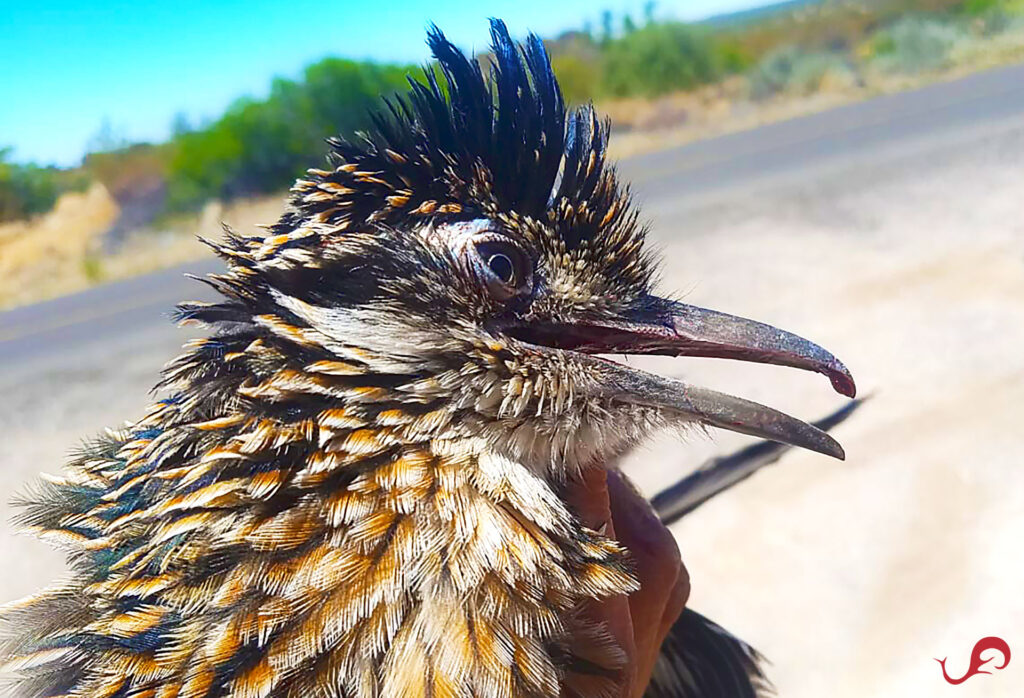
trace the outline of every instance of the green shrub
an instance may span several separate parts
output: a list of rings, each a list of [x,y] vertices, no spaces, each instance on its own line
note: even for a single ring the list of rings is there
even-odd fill
[[[1001,9],[1006,4],[1005,0],[966,0],[961,7],[962,12],[970,16],[979,16],[984,15],[994,10]]]
[[[796,46],[787,46],[766,54],[749,75],[752,96],[756,99],[762,99],[778,93],[788,93],[807,94],[817,90],[826,76],[831,73],[842,75],[853,80],[853,71],[846,59],[842,55],[825,51],[808,51]]]
[[[603,57],[602,84],[603,91],[613,96],[655,96],[676,90],[690,89],[698,85],[711,82],[721,77],[724,71],[710,34],[702,30],[678,22],[651,23],[606,44]]]
[[[572,104],[581,104],[594,99],[600,89],[601,79],[600,64],[596,61],[589,61],[579,56],[568,54],[552,57],[552,67],[561,87],[566,100]]]
[[[1024,23],[1024,0],[966,0],[960,8],[961,13],[972,20],[975,28],[980,28],[982,35],[987,36],[995,35],[1020,26]]]
[[[713,47],[716,57],[716,61],[725,73],[733,74],[748,71],[755,63],[755,57],[748,47],[738,40],[729,38],[721,38],[714,41]]]
[[[871,47],[872,59],[876,66],[885,72],[913,74],[943,68],[948,62],[950,53],[958,41],[965,37],[966,33],[962,26],[950,20],[926,17],[909,16],[900,19],[888,27],[876,33],[872,38]]]
[[[63,192],[75,190],[83,190],[88,184],[88,179],[82,172],[62,170],[52,167],[42,167],[31,164],[17,164],[9,162],[10,148],[0,148],[0,222],[25,218],[49,211]]]
[[[300,81],[276,79],[266,100],[242,99],[232,105],[222,117],[205,129],[180,133],[173,139],[168,172],[168,209],[172,211],[196,208],[209,198],[231,198],[274,191],[286,187],[307,168],[322,162],[327,149],[323,139],[333,135],[348,135],[369,125],[369,111],[382,94],[392,93],[406,86],[406,76],[414,71],[410,66],[388,65],[329,58],[308,67]]]

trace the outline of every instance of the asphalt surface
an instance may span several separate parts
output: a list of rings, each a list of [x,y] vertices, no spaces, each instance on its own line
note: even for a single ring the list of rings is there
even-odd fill
[[[751,641],[770,658],[781,696],[1018,696],[1024,681],[1024,661],[953,687],[943,681],[933,658],[948,656],[950,674],[963,673],[973,644],[983,636],[1001,635],[1015,651],[1024,646],[1024,558],[1019,554],[1024,528],[1024,191],[1024,66],[1017,66],[623,161],[621,175],[632,182],[664,261],[663,288],[694,303],[753,317],[808,336],[838,354],[873,400],[836,431],[849,456],[844,464],[799,451],[673,526],[693,580],[692,605]],[[173,269],[0,314],[0,469],[11,493],[41,471],[57,472],[64,454],[97,430],[140,416],[161,364],[173,357],[189,335],[169,321],[174,302],[211,297],[203,286]],[[710,360],[636,359],[638,365],[765,403],[809,420],[843,404],[820,376],[771,367]],[[624,466],[646,492],[656,492],[710,456],[750,442],[739,436],[715,431],[709,439],[695,434],[682,449],[675,435],[661,436],[632,455]],[[62,572],[62,555],[0,526],[0,601],[37,590]],[[188,265],[197,275],[216,269],[216,262]],[[13,510],[0,506],[0,520],[8,520]]]
[[[694,200],[703,205],[717,195],[734,195],[739,188],[794,181],[868,163],[880,166],[885,161],[956,141],[968,140],[1008,122],[1016,122],[1024,111],[1024,65],[1016,65],[909,92],[885,96],[816,114],[633,158],[622,164],[622,171],[645,199]]]

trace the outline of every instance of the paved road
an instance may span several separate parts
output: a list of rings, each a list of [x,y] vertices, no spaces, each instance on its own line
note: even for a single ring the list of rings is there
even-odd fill
[[[622,169],[645,198],[656,200],[662,198],[707,201],[712,197],[770,182],[794,181],[868,163],[876,164],[958,141],[966,141],[1008,125],[1017,124],[1024,113],[1024,65],[1016,65],[909,92],[886,96],[816,114],[633,158],[623,163]]]
[[[1024,522],[1024,229],[1024,67],[1015,67],[625,161],[621,171],[635,183],[656,244],[665,252],[664,285],[692,302],[764,320],[809,336],[836,352],[855,373],[863,392],[878,391],[871,403],[837,431],[849,457],[843,465],[800,451],[674,526],[694,583],[693,605],[749,639],[770,657],[780,694],[790,698],[888,696],[1018,696],[1024,681],[1024,661],[949,689],[932,658],[948,656],[951,673],[962,673],[976,640],[998,634],[1016,650],[1024,646],[1024,559],[1019,555]],[[43,470],[54,471],[79,438],[139,415],[159,364],[173,356],[186,335],[166,321],[174,301],[204,295],[203,287],[170,270],[0,315],[0,469],[11,490]],[[820,377],[773,367],[653,357],[637,364],[769,404],[809,419],[831,410],[841,401]],[[632,456],[625,467],[644,490],[656,491],[713,453],[735,448],[744,437],[720,433],[679,444],[674,434],[659,438]],[[0,601],[35,590],[62,570],[61,556],[0,526]],[[189,266],[196,273],[215,268],[209,263]],[[0,504],[0,521],[12,513]]]

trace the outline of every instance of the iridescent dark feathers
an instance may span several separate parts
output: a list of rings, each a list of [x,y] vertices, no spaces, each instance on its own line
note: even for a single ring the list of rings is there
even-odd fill
[[[411,92],[387,101],[387,110],[374,116],[374,129],[351,141],[338,138],[331,141],[333,173],[317,173],[297,186],[293,201],[302,219],[400,224],[411,218],[441,215],[471,217],[501,213],[538,219],[557,218],[560,208],[585,209],[584,221],[562,228],[569,249],[594,236],[611,221],[605,219],[626,213],[626,203],[606,162],[607,126],[599,122],[592,107],[583,107],[568,114],[541,40],[532,34],[522,49],[512,41],[503,22],[492,22],[493,57],[486,77],[479,63],[454,47],[435,27],[428,38],[442,80],[433,67],[426,70],[426,84],[410,79]]]

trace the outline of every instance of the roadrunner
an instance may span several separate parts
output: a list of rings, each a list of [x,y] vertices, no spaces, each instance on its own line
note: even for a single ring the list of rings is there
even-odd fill
[[[179,305],[180,320],[211,329],[164,370],[163,395],[140,420],[89,445],[60,478],[46,478],[23,503],[22,524],[67,550],[73,573],[67,581],[6,608],[4,656],[21,695],[119,698],[457,696],[500,698],[615,695],[622,654],[602,627],[580,614],[581,605],[637,589],[629,554],[616,541],[583,525],[563,497],[565,485],[589,468],[611,468],[623,453],[658,429],[707,424],[843,457],[841,447],[823,431],[761,405],[628,367],[599,356],[622,353],[722,357],[821,371],[843,395],[855,393],[849,371],[823,348],[776,328],[652,295],[655,262],[629,196],[606,161],[607,129],[590,106],[567,111],[541,41],[532,36],[520,47],[495,20],[492,63],[486,72],[433,29],[427,38],[438,66],[404,96],[392,98],[358,139],[331,139],[328,169],[309,170],[293,187],[287,211],[263,236],[232,233],[215,247],[228,269],[207,279],[223,300]],[[666,642],[648,696],[752,695],[764,684],[752,650],[689,610]]]

